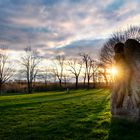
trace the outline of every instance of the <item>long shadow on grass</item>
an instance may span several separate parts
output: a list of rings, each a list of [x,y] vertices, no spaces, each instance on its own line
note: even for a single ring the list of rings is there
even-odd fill
[[[108,140],[140,140],[140,121],[134,121],[134,120],[132,121],[124,119],[112,118],[111,120],[111,124],[110,129],[109,136]]]
[[[78,106],[72,105],[73,107],[62,114],[61,113],[57,115],[55,119],[52,121],[44,121],[44,123],[36,123],[35,126],[40,126],[41,124],[41,128],[46,128],[46,133],[44,134],[44,138],[48,139],[50,138],[54,140],[64,139],[81,140],[90,140],[94,139],[98,140],[103,139],[109,134],[104,131],[107,129],[109,130],[109,123],[104,120],[103,116],[105,116],[105,114],[101,114],[104,112],[104,108],[108,102],[108,95],[104,95],[100,101],[96,104],[94,103],[92,104],[91,100],[88,100],[83,103],[83,105]],[[38,137],[40,134],[39,133],[38,131]]]
[[[79,99],[85,96],[87,96],[91,94],[97,94],[102,92],[103,91],[105,90],[102,89],[98,90],[96,92],[90,91],[89,92],[84,94],[85,93],[82,93],[79,95],[80,94],[76,95],[75,93],[69,94],[66,93],[62,95],[67,95],[67,97],[51,96],[53,97],[57,97],[59,98],[52,99],[48,99],[47,97],[51,95],[47,95],[45,96],[46,98],[39,98],[35,97],[35,99],[41,99],[39,100],[33,100],[33,98],[30,99],[32,100],[29,100],[29,99],[24,102],[25,103],[19,102],[17,102],[17,103],[13,101],[13,104],[10,103],[2,105],[1,107],[0,105],[0,110],[3,110],[9,108],[7,109],[14,108],[26,107],[31,106],[29,107],[34,106],[42,105],[40,104],[47,102],[45,103],[58,102],[66,100],[70,100],[79,98]],[[28,101],[30,102],[27,102]]]
[[[92,97],[93,97],[94,100],[94,96],[89,96],[86,97],[86,95],[80,96],[81,97],[85,96],[86,100],[77,102],[79,101],[73,103],[68,106],[64,106],[63,108],[57,109],[52,111],[53,115],[51,118],[51,115],[48,109],[45,110],[46,114],[42,115],[42,117],[40,113],[36,118],[36,122],[29,118],[31,117],[27,118],[30,120],[26,120],[24,124],[20,125],[18,125],[11,130],[10,128],[9,133],[7,129],[6,129],[1,138],[7,137],[8,140],[15,138],[17,139],[28,140],[32,139],[36,140],[40,139],[53,140],[98,140],[104,139],[107,135],[108,133],[105,132],[106,129],[110,129],[109,128],[108,122],[106,125],[106,123],[102,117],[106,116],[104,113],[104,109],[105,107],[108,103],[108,95],[106,94],[101,96],[100,95],[100,99],[92,101]],[[101,92],[102,91],[96,93],[96,95]],[[50,115],[50,117],[46,116]],[[92,93],[87,93],[90,94]],[[67,98],[70,99],[72,98]]]

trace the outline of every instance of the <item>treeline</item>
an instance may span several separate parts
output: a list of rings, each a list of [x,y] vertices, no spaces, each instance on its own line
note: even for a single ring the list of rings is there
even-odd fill
[[[107,72],[101,66],[99,61],[93,59],[89,54],[83,53],[78,54],[75,58],[67,58],[67,57],[63,55],[59,55],[52,59],[52,64],[50,67],[49,65],[44,67],[42,63],[41,62],[46,58],[41,58],[38,54],[38,52],[34,50],[30,47],[25,48],[24,56],[23,54],[20,58],[17,58],[16,63],[18,67],[15,67],[15,64],[12,65],[12,63],[7,54],[5,49],[1,49],[0,58],[0,88],[1,94],[4,92],[24,92],[31,93],[34,91],[55,90],[61,89],[84,88],[92,88],[98,85],[103,85],[103,83],[108,86],[108,79],[109,78],[103,77],[107,75]]]

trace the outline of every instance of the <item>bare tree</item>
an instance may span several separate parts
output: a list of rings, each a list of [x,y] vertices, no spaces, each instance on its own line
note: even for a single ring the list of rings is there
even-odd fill
[[[102,76],[105,82],[105,85],[108,86],[109,80],[108,79],[107,66],[102,63],[100,63],[99,66],[99,70],[100,76]]]
[[[35,79],[37,75],[39,70],[38,67],[39,64],[41,59],[40,58],[37,54],[37,51],[34,51],[30,48],[32,47],[27,47],[25,50],[25,55],[21,57],[21,59],[20,63],[22,67],[22,71],[27,81],[27,91],[28,93],[32,93],[33,86],[33,82]]]
[[[70,73],[74,75],[75,79],[75,87],[78,88],[78,83],[79,77],[82,67],[82,61],[81,63],[78,59],[75,59],[68,61],[68,64],[70,68],[67,70],[71,72]]]
[[[61,88],[62,86],[62,82],[63,78],[64,68],[65,56],[61,55],[58,55],[55,59],[54,63],[55,67],[53,70],[54,75],[56,76],[59,81],[59,84]]]
[[[89,87],[91,76],[92,78],[92,65],[93,61],[89,55],[90,54],[83,53],[79,55],[82,57],[83,62],[85,66],[84,69],[85,67],[85,73],[84,82],[87,78],[88,87]]]
[[[95,80],[97,76],[97,72],[99,67],[99,64],[94,60],[92,60],[92,72],[93,82],[93,86],[95,86],[96,80]]]
[[[7,53],[6,55],[6,50],[5,49],[1,49],[0,54],[0,93],[2,93],[2,88],[5,83],[14,75],[14,73],[13,64],[12,66],[9,60]]]

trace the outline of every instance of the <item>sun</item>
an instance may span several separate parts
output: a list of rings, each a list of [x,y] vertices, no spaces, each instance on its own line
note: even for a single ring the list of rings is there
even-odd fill
[[[116,67],[112,67],[111,72],[111,73],[113,76],[117,75],[118,71],[117,71]]]

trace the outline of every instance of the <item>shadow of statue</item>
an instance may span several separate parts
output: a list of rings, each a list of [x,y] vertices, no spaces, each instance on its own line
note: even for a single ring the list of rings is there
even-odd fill
[[[140,132],[139,134],[140,126],[140,121],[128,120],[127,121],[124,117],[123,119],[121,118],[122,119],[118,118],[111,118],[111,121],[109,133],[108,140],[139,140],[140,138]]]

